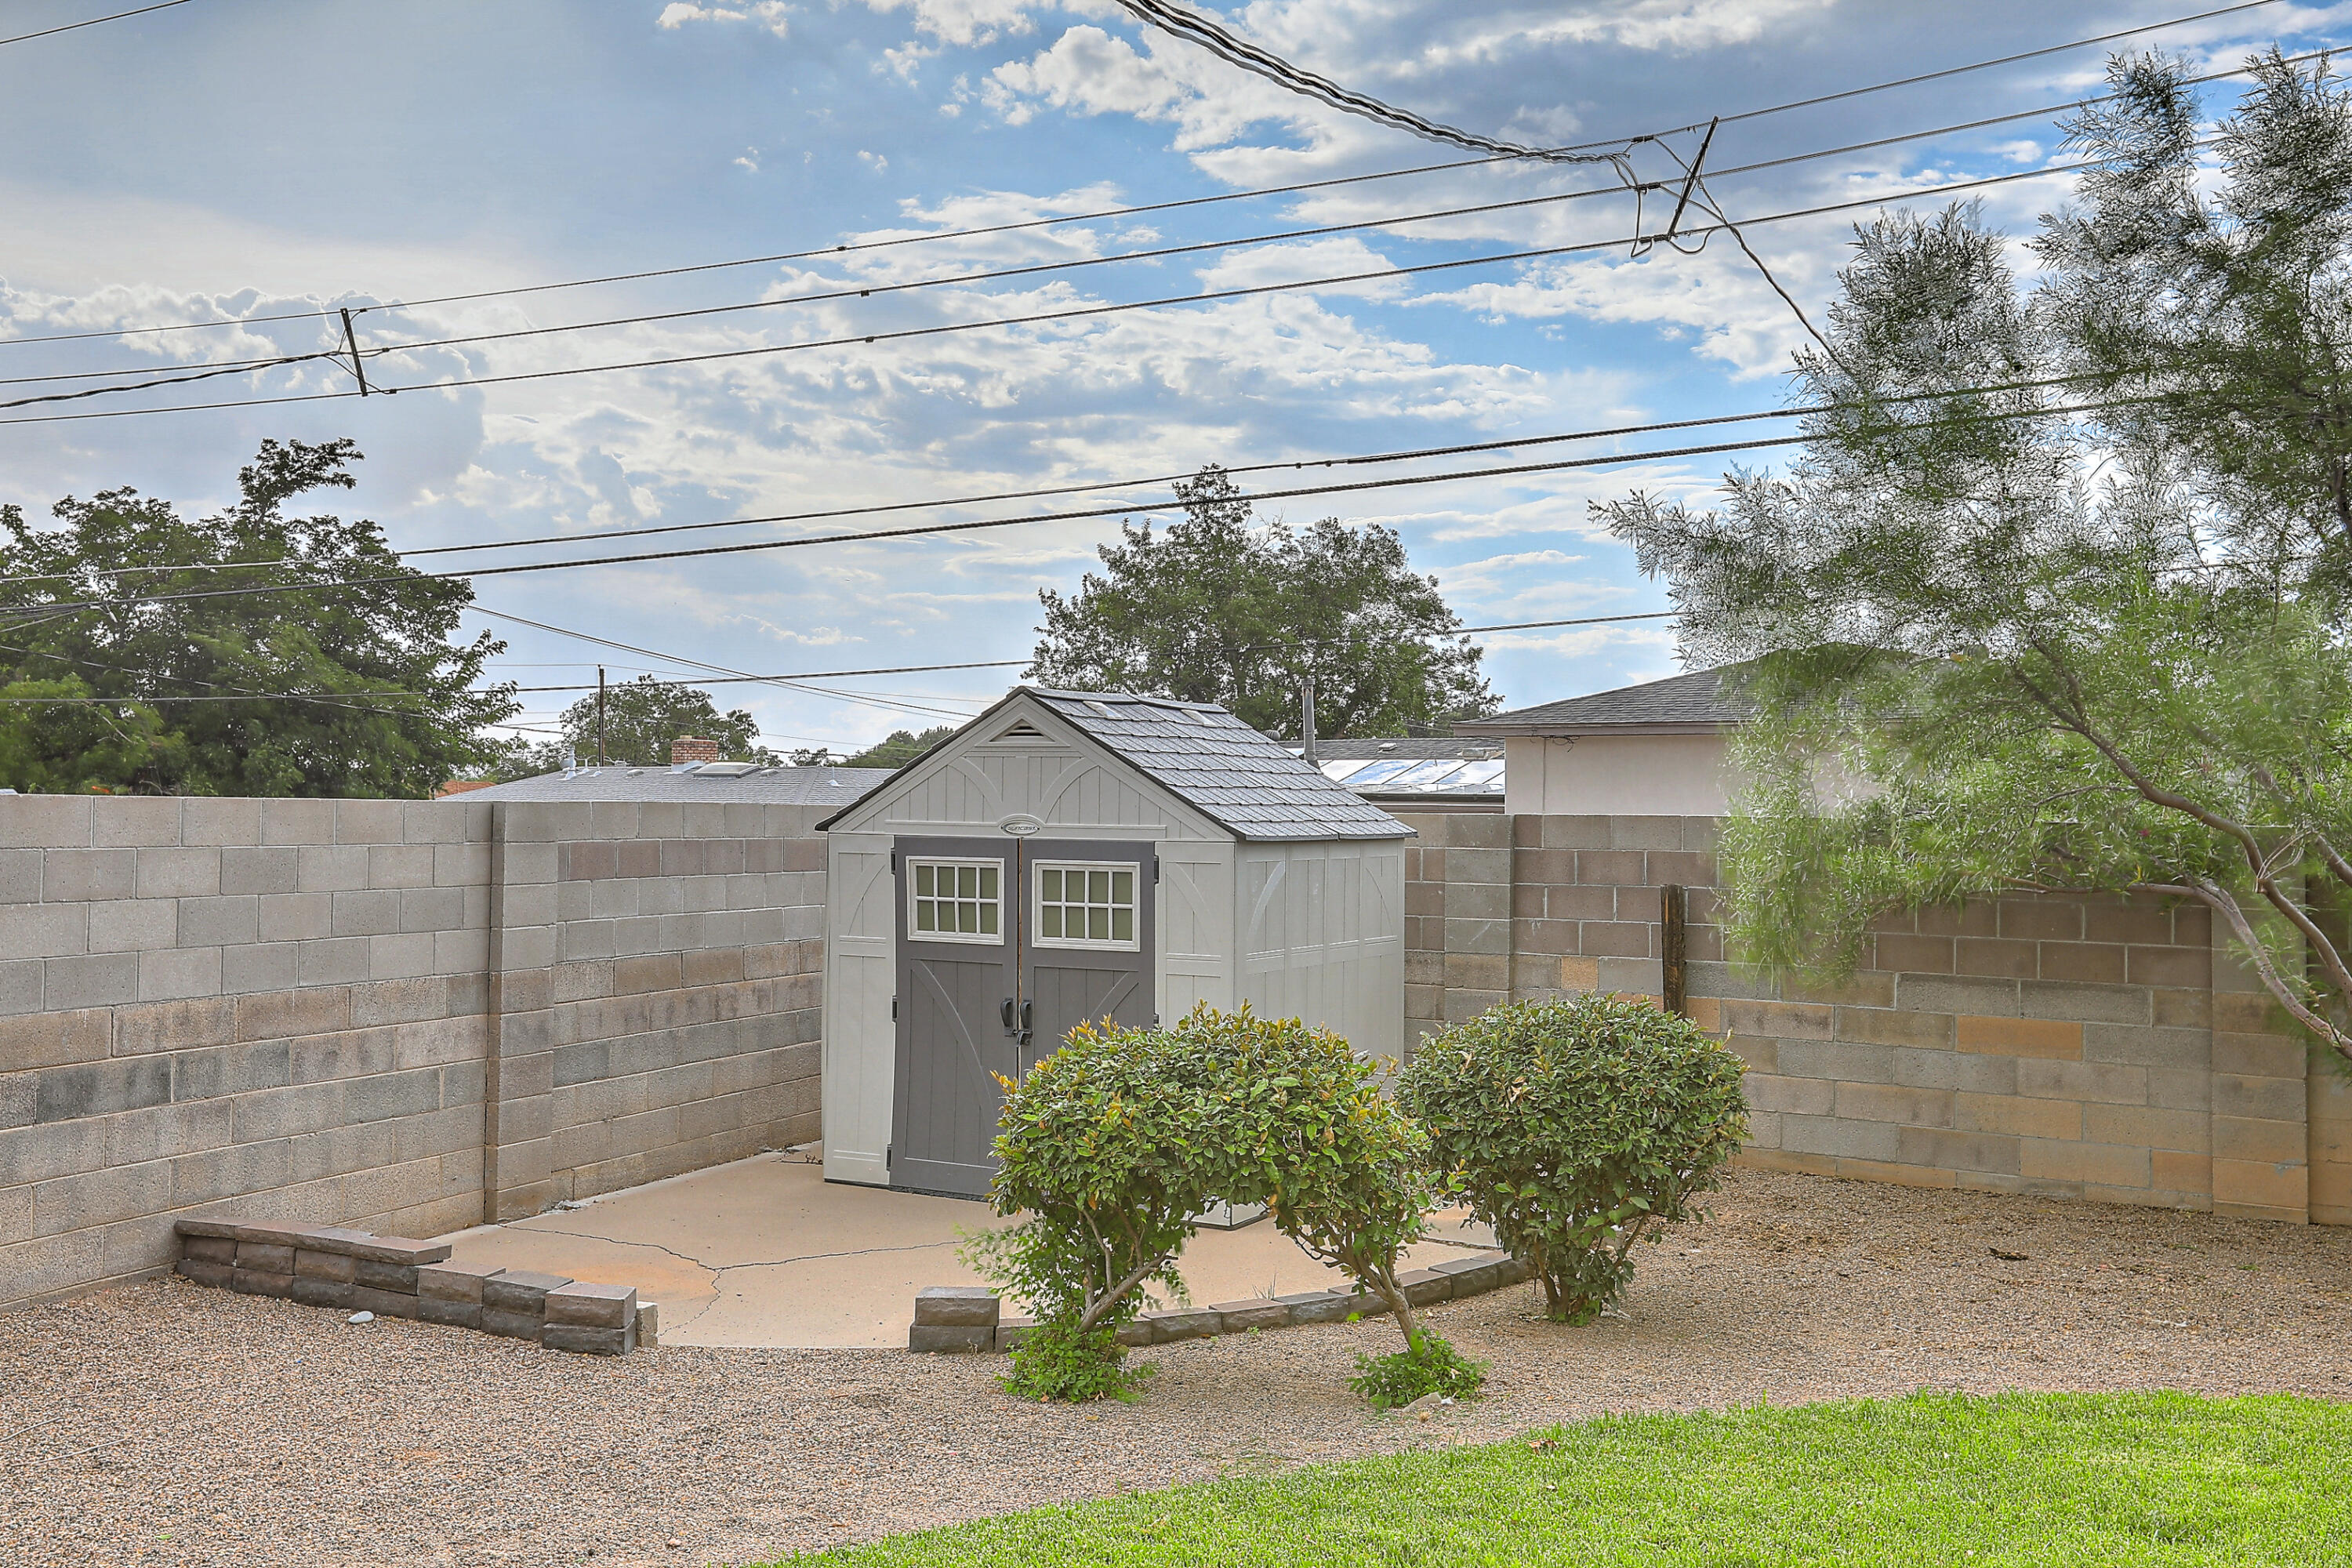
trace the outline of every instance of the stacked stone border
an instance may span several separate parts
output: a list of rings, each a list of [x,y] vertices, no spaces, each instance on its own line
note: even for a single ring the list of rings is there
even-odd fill
[[[1349,1286],[1270,1298],[1231,1301],[1203,1308],[1147,1311],[1118,1331],[1120,1343],[1132,1347],[1305,1324],[1337,1322],[1387,1314],[1384,1300]],[[930,1287],[918,1291],[908,1342],[909,1352],[937,1353],[1009,1352],[1035,1326],[1033,1317],[1002,1315],[1000,1299],[986,1287]],[[1450,1259],[1401,1276],[1399,1282],[1411,1307],[1419,1308],[1484,1295],[1529,1279],[1528,1268],[1518,1258],[1496,1254]]]
[[[639,1304],[635,1289],[574,1281],[563,1277],[449,1261],[451,1246],[344,1228],[251,1225],[196,1218],[176,1222],[181,1251],[175,1271],[197,1283],[248,1294],[288,1299],[310,1306],[467,1328],[576,1353],[623,1355],[656,1341],[655,1308]]]

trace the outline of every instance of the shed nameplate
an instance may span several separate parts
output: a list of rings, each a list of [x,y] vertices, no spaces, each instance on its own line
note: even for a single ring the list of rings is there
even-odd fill
[[[1035,816],[1022,813],[1004,816],[997,825],[1002,831],[1011,836],[1021,837],[1032,836],[1041,831],[1045,824]]]

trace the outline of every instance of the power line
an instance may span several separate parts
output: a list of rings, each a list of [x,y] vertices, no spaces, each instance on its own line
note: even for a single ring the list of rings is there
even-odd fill
[[[1630,241],[1614,238],[1439,261],[1394,266],[1369,271],[1263,284],[1124,302],[799,342],[605,363],[465,377],[376,388],[382,395],[532,382],[586,374],[664,368],[957,334],[976,331],[1094,319],[1139,310],[1211,303],[1584,253],[1615,247]],[[2116,161],[2110,158],[2087,160],[1792,210],[1745,220],[1748,226],[1789,221],[2078,172]],[[356,391],[79,414],[27,416],[0,421],[0,426],[99,419],[358,396]],[[1688,237],[1712,234],[1728,224],[1684,230]]]
[[[1627,185],[1633,183],[1625,160],[1634,143],[1648,138],[1627,138],[1615,152],[1596,153],[1539,148],[1484,136],[1438,122],[1342,86],[1243,39],[1205,18],[1160,0],[1116,0],[1129,13],[1178,39],[1200,46],[1228,63],[1324,105],[1433,141],[1451,143],[1517,159],[1570,163],[1613,163]]]
[[[660,268],[352,307],[353,311],[396,310],[688,275],[1109,220],[1270,196],[1297,195],[1372,182],[1482,167],[1514,166],[1522,161],[1515,155],[1454,161],[1205,195],[877,240],[858,241],[720,261]],[[1727,124],[1839,100],[1886,90],[2254,8],[2275,0],[2252,0],[2239,5],[1929,73],[1719,117]],[[0,347],[328,319],[339,313],[334,308],[312,310],[0,339]],[[1703,121],[1668,130],[1619,138],[1614,142],[1654,141],[1702,128]],[[1559,150],[1572,151],[1613,144],[1597,141]],[[1979,122],[2032,117],[2032,112]],[[2220,79],[2216,77],[2192,79],[2191,85]]]
[[[810,521],[1142,488],[1180,482],[1194,476],[1190,471],[1110,481],[740,518],[414,549],[392,552],[401,559],[556,544],[573,544],[709,530]],[[1810,405],[1416,448],[1378,454],[1272,461],[1225,468],[1228,476],[1373,465],[1809,416],[1864,407],[1862,403]],[[86,574],[109,577],[153,573],[229,571],[290,564],[283,560],[245,561],[102,568],[0,577],[0,587],[27,583],[65,581]],[[1891,406],[1963,396],[2064,386],[2095,376],[2086,374],[1877,398],[1870,405]]]
[[[782,682],[859,676],[942,672],[1027,666],[1033,658],[998,660],[762,675],[730,675],[674,679],[645,679],[625,683],[632,686],[698,687],[726,684]],[[1456,627],[1430,634],[1443,638],[1503,631],[1567,627],[1672,618],[1676,610]],[[85,702],[119,704],[154,701],[186,702],[244,700],[325,700],[336,694],[239,693],[230,695],[199,696],[48,699],[29,698],[0,700],[14,702]],[[519,616],[484,610],[486,614],[614,647],[641,652],[650,651]],[[543,693],[595,690],[593,684],[467,689],[479,693]],[[352,694],[373,697],[431,696],[426,693],[389,691]],[[814,738],[776,734],[773,739],[809,740]],[[498,728],[525,728],[500,721]],[[1307,642],[1351,639],[1298,639]],[[678,658],[677,662],[700,662]]]
[[[0,39],[0,47],[19,43],[159,11],[189,3],[189,0],[161,0],[161,3],[110,15]]]
[[[362,351],[368,360],[409,352],[695,319],[1062,273],[1129,262],[1245,247],[1570,203],[1597,196],[1663,191],[1667,182],[1647,182],[1630,185],[1604,186],[1428,211],[1391,214],[1348,222],[895,282],[867,283],[755,300],[382,344]],[[1711,177],[1727,178],[2048,116],[2113,100],[2116,94],[2106,94],[1715,170]],[[183,369],[258,372],[314,359],[341,362],[336,350],[271,358],[196,363]],[[153,365],[1,379],[0,385],[151,373]],[[2239,68],[2190,79],[2197,85],[2248,74],[2252,68]],[[2288,63],[2301,63],[2326,54],[2324,49],[2291,58]],[[1728,226],[1718,206],[1706,207]],[[140,390],[126,387],[98,389],[102,392]]]
[[[822,545],[968,532],[1054,521],[1093,520],[1139,511],[1166,511],[1182,507],[1181,499],[1114,507],[966,521],[656,552],[430,572],[409,571],[383,576],[214,589],[82,601],[55,601],[26,608],[48,613],[280,593],[356,587],[463,577],[469,578],[783,550]],[[1580,469],[1801,445],[1811,438],[1800,435],[1440,473],[1271,490],[1234,498],[1249,503]],[[2056,409],[2035,408],[1985,416],[1992,418],[2053,417],[2153,400],[2142,397]],[[723,668],[627,645],[609,645],[712,669]]]

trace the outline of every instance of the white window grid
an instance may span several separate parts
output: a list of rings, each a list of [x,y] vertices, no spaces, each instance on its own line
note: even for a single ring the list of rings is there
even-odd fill
[[[994,859],[922,858],[908,861],[908,936],[915,940],[1002,945],[1004,941],[1002,915],[1002,862]]]
[[[1041,861],[1033,868],[1032,918],[1028,941],[1039,947],[1134,952],[1139,950],[1139,875],[1135,862]]]

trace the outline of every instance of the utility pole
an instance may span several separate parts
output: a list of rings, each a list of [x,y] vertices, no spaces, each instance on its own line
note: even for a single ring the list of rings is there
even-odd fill
[[[604,667],[599,666],[598,673],[596,734],[597,762],[600,767],[605,764],[605,736],[606,685]]]
[[[1301,678],[1301,729],[1303,747],[1302,759],[1309,767],[1319,767],[1317,747],[1314,675],[1310,667]]]

